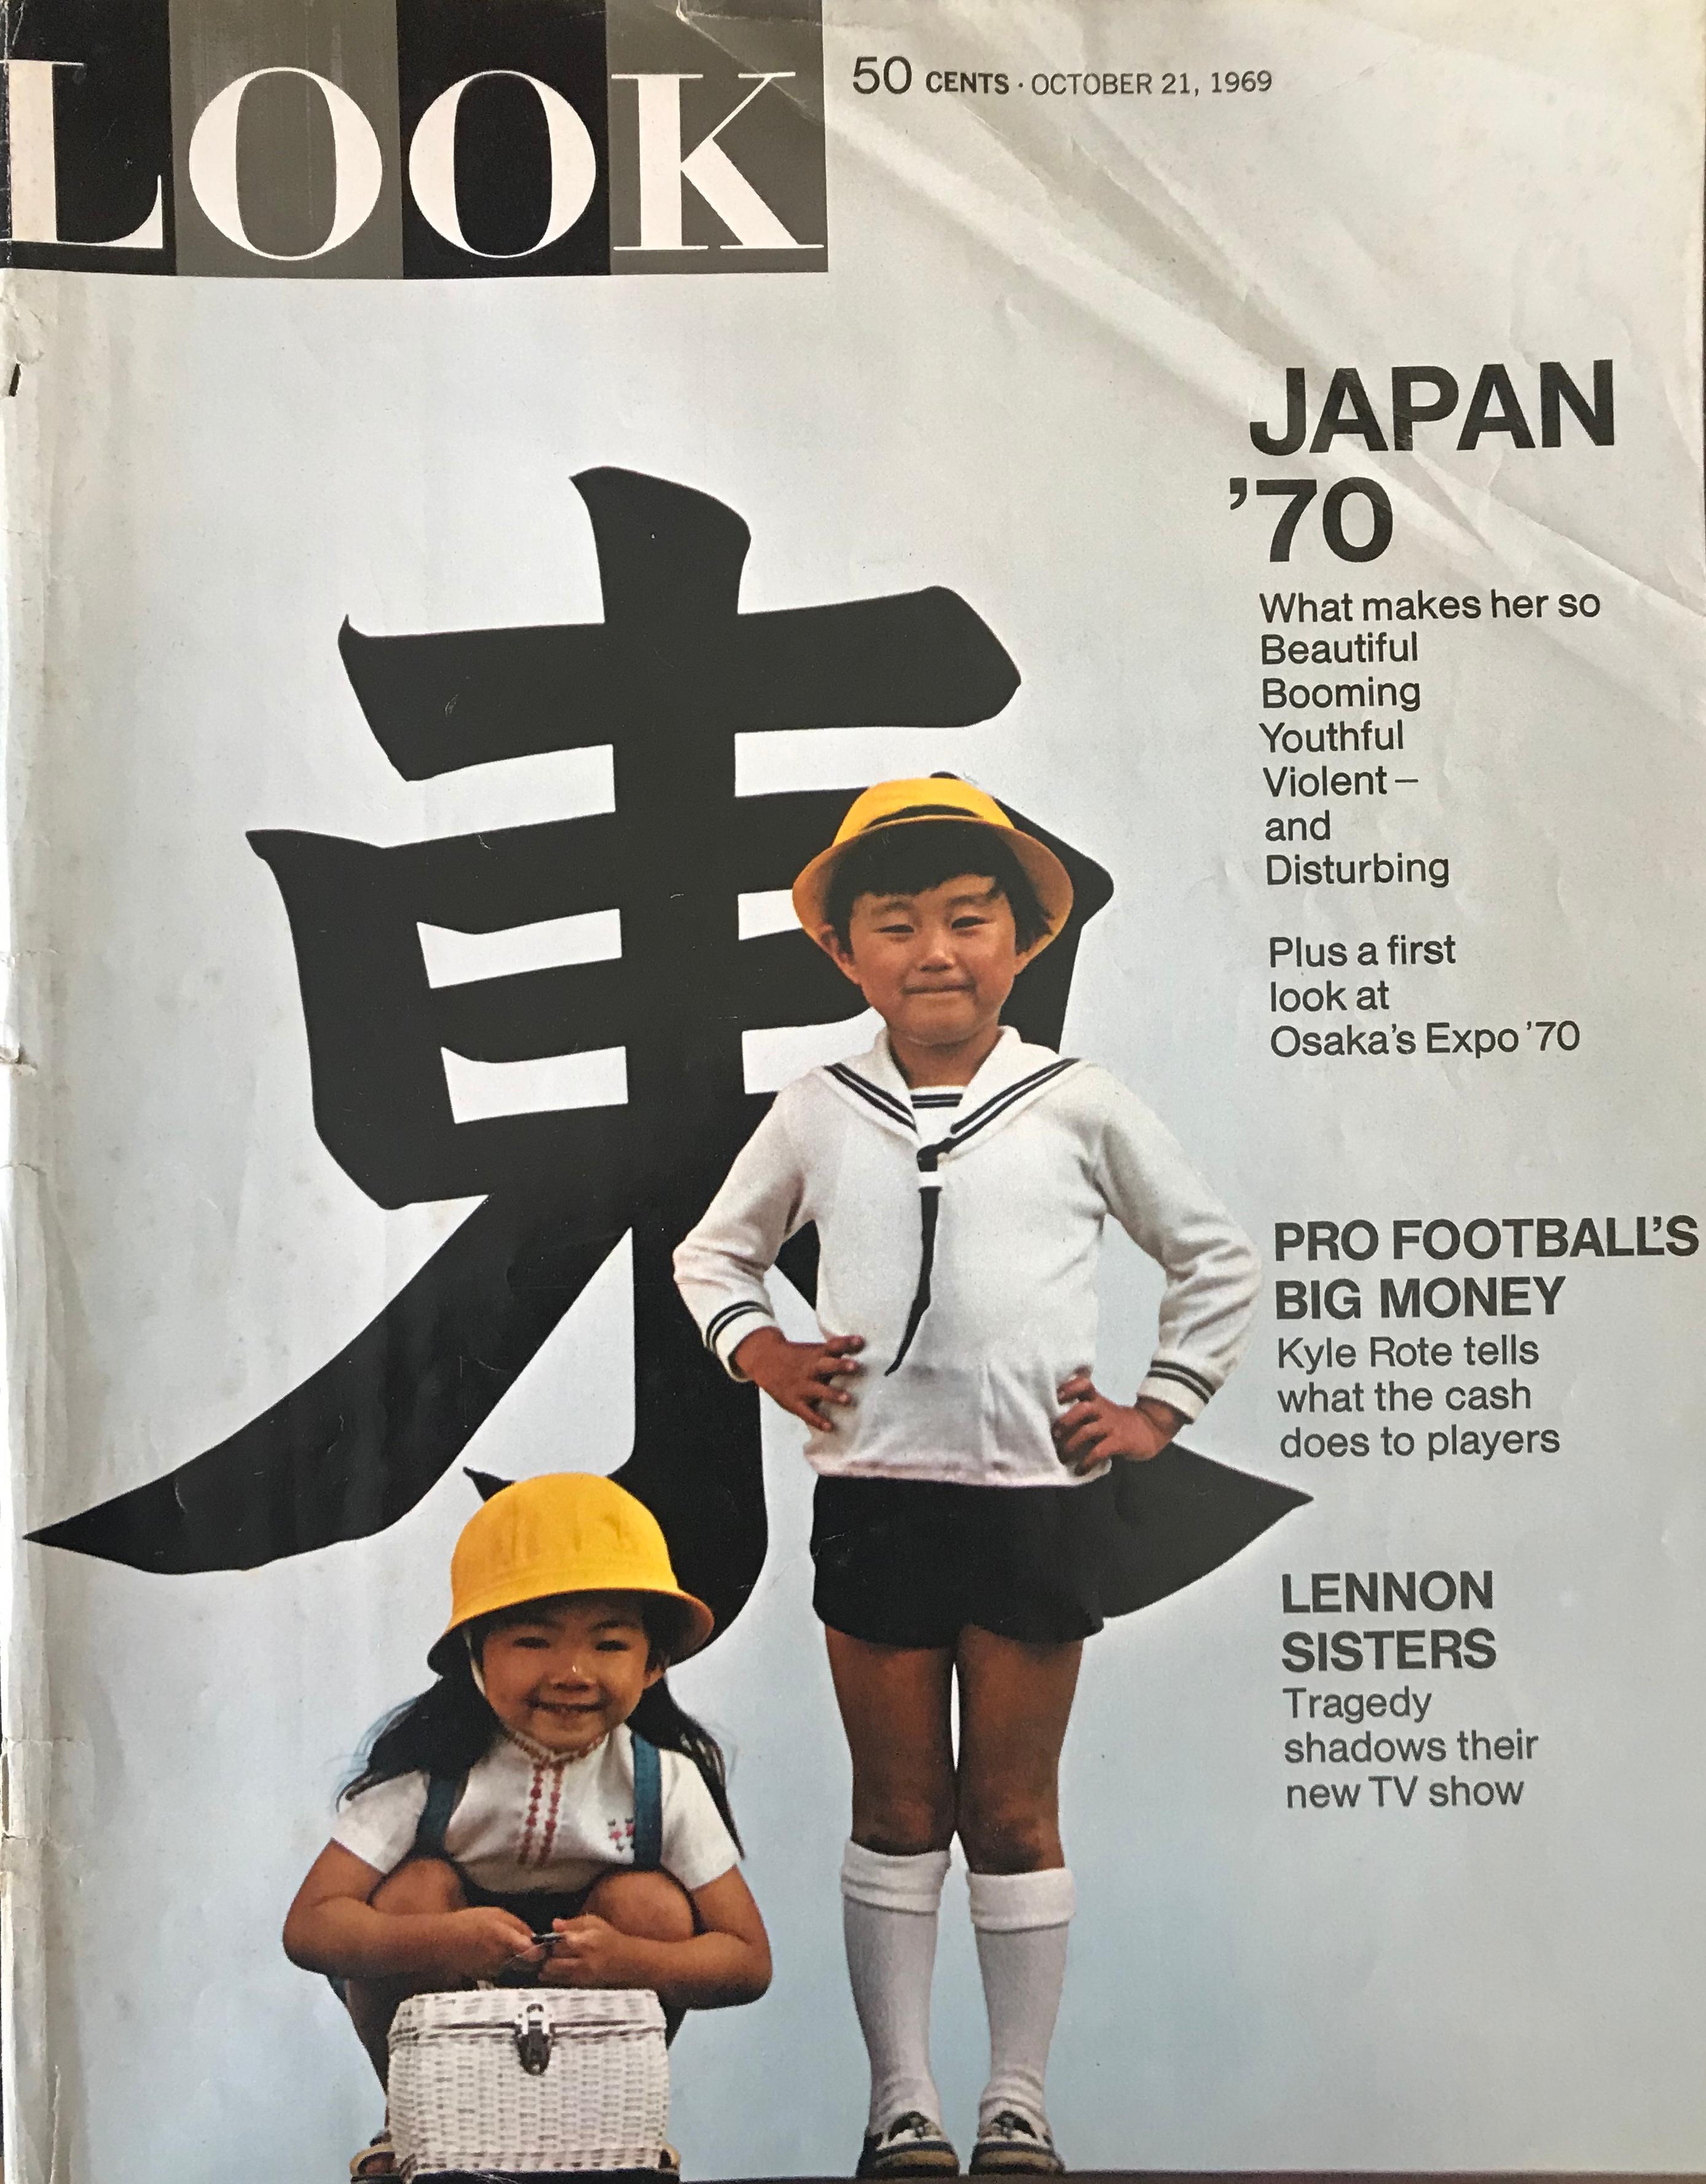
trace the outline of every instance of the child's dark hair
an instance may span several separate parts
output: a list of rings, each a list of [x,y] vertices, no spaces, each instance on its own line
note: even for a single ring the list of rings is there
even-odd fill
[[[1017,946],[1024,951],[1047,935],[1051,928],[1034,886],[1015,852],[993,827],[976,822],[946,819],[916,821],[877,827],[854,839],[834,866],[825,893],[825,916],[844,950],[847,947],[851,912],[859,895],[917,894],[964,874],[987,878],[1006,898],[1014,915]]]
[[[472,1650],[458,1645],[433,1685],[384,1718],[370,1737],[358,1769],[339,1791],[341,1802],[398,1776],[419,1770],[429,1775],[464,1775],[489,1751],[499,1730],[496,1717],[474,1680],[470,1661],[491,1631],[511,1618],[500,1612],[470,1625]],[[728,1799],[725,1764],[720,1747],[710,1732],[678,1705],[662,1677],[643,1693],[629,1721],[629,1726],[658,1748],[686,1756],[697,1769],[737,1847],[743,1850]],[[667,1601],[644,1602],[642,1611],[653,1658],[668,1658],[680,1640],[681,1623]]]

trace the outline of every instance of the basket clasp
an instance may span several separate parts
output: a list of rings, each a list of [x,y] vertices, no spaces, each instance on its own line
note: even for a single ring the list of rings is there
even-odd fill
[[[536,2001],[529,2003],[514,2027],[514,2040],[518,2058],[524,2070],[531,2075],[542,2075],[547,2068],[553,2048],[553,2034],[547,2023],[543,2004]]]

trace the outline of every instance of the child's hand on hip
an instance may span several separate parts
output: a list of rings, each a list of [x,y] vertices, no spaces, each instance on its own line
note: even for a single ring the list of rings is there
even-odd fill
[[[855,1354],[864,1346],[862,1335],[836,1335],[814,1344],[792,1343],[773,1325],[756,1330],[736,1346],[732,1355],[735,1366],[787,1412],[819,1431],[833,1430],[835,1409],[850,1405],[854,1397],[837,1383],[862,1371]]]
[[[1134,1406],[1120,1405],[1097,1391],[1089,1371],[1081,1369],[1062,1384],[1057,1392],[1059,1401],[1067,1406],[1051,1429],[1061,1463],[1081,1475],[1112,1458],[1143,1462],[1160,1453],[1186,1421],[1182,1413],[1153,1398],[1140,1397]]]
[[[644,1983],[633,1978],[633,1938],[599,1917],[585,1914],[572,1919],[553,1921],[558,1938],[538,1974],[542,1984],[577,1987],[622,1986]]]

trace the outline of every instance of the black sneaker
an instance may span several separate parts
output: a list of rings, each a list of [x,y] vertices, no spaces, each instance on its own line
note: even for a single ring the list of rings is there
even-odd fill
[[[959,2157],[939,2123],[914,2110],[902,2113],[883,2131],[869,2133],[865,2137],[855,2174],[858,2178],[949,2177],[959,2176]]]
[[[970,2164],[970,2175],[1062,2175],[1066,2164],[1054,2147],[1047,2126],[1012,2109],[1003,2109],[981,2124]]]

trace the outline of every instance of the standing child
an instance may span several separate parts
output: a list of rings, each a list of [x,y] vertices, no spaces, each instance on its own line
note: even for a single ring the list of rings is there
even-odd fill
[[[677,1585],[660,1527],[642,1503],[603,1477],[555,1474],[505,1486],[465,1526],[452,1557],[452,1618],[427,1658],[438,1681],[383,1724],[288,1914],[283,1941],[293,1962],[332,1976],[383,2083],[390,2022],[406,1996],[497,1979],[508,1983],[654,1989],[669,2014],[755,2000],[770,1983],[770,1951],[762,1920],[742,1875],[719,1747],[670,1696],[664,1672],[710,1635],[711,1611]],[[387,2133],[351,2163],[354,2178],[394,2172]]]
[[[814,1596],[853,1767],[853,1826],[842,1872],[847,1961],[873,2081],[859,2176],[958,2173],[930,2070],[929,2009],[939,1899],[955,1834],[963,1845],[991,2033],[991,2073],[981,2100],[972,2173],[1060,2170],[1044,2108],[1044,2073],[1061,1991],[1074,1894],[1058,1827],[1058,1767],[1085,1637],[1102,1627],[1101,1571],[1115,1513],[1112,1465],[1153,1458],[1220,1387],[1242,1351],[1259,1282],[1257,1255],[1156,1118],[1105,1070],[1025,1044],[999,1017],[1018,972],[1060,931],[1073,899],[1064,867],[982,792],[949,777],[881,783],[855,800],[830,849],[805,868],[792,893],[798,917],[885,1022],[874,1049],[854,1061],[813,1070],[782,1090],[675,1260],[678,1283],[712,1350],[808,1426],[814,1469]],[[1115,1402],[1093,1380],[1098,1245],[1109,1214],[1165,1270],[1157,1346],[1133,1405]],[[810,1222],[819,1230],[818,1343],[791,1343],[777,1327],[764,1279],[785,1240]],[[960,1738],[954,1750],[950,1696],[958,1682]]]

